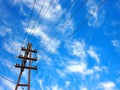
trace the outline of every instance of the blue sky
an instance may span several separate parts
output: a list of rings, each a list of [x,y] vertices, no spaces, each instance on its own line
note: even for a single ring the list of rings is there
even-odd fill
[[[120,14],[120,0],[106,0],[100,7],[100,5],[103,0],[87,0],[85,3],[85,0],[53,0],[53,2],[50,6],[51,0],[36,0],[35,8],[34,8],[31,20],[30,19],[30,14],[35,0],[0,0],[0,59],[1,63],[0,64],[0,75],[16,83],[19,74],[19,70],[13,66],[17,63],[21,63],[21,60],[16,57],[20,54],[24,54],[20,50],[22,45],[26,46],[28,42],[32,42],[33,48],[38,50],[37,56],[38,58],[37,62],[33,62],[32,65],[38,65],[38,71],[32,71],[31,76],[31,90],[120,90],[120,66],[119,62],[120,58]],[[1,84],[0,82],[0,90],[14,90],[15,84],[8,81],[0,77]],[[27,83],[27,70],[25,70],[21,79],[21,83]],[[29,27],[27,28],[29,21],[30,21]],[[39,15],[40,8],[41,11]],[[37,15],[39,17],[36,19]],[[21,87],[18,89],[21,90]],[[24,87],[25,90],[27,89]]]

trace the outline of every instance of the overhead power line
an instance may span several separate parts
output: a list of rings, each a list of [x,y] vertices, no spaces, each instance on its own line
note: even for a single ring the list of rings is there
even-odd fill
[[[58,21],[56,25],[53,29],[55,29],[62,19],[66,14],[66,12],[67,14],[73,4],[75,3],[75,0],[73,0],[73,1],[69,6],[68,8],[63,15]],[[85,4],[87,0],[84,0],[82,4],[81,4],[77,10],[76,9],[74,13],[73,11],[73,15],[72,13],[71,18],[69,18],[69,20],[67,21],[69,21],[75,16],[84,5]],[[59,30],[55,33],[54,38],[55,39],[59,33]],[[62,29],[67,25],[65,24],[68,24],[68,22],[66,23],[64,23]],[[51,42],[52,41],[48,41],[47,45],[46,46]]]
[[[76,15],[77,12],[78,14],[78,12],[85,4],[88,0],[84,0],[83,2],[77,10],[75,10],[75,11],[71,16],[71,18],[74,18],[72,17]]]
[[[43,19],[46,15],[51,5],[53,4],[54,0],[50,0],[52,1],[49,3],[49,5],[43,15],[44,16],[40,15],[43,17],[41,17],[39,22],[38,25],[40,25],[42,23]],[[31,38],[31,37],[34,33],[35,24],[33,24],[33,29],[32,27],[30,34],[31,32],[31,36],[28,38],[30,38],[29,41]]]
[[[63,30],[64,28],[69,22],[79,11],[84,5],[85,4],[87,0],[84,0],[82,4],[81,4],[77,10],[76,9],[74,13],[73,11],[73,13],[69,19],[68,19],[67,23],[64,23],[62,27]],[[58,31],[55,37],[57,36],[59,32]],[[61,31],[62,31],[62,30],[61,29]]]
[[[74,13],[73,11],[73,13],[66,23],[64,23],[62,29],[64,29],[64,28],[74,16],[78,13],[85,4],[87,1],[88,0],[84,0],[77,10],[76,9]],[[62,31],[62,30],[61,29],[61,31]]]
[[[35,27],[37,23],[37,21],[40,15],[42,15],[42,13],[41,13],[43,9],[44,5],[46,1],[47,0],[44,0],[42,4],[40,10],[39,8],[39,12],[35,19],[33,24],[30,30],[30,34],[31,32],[33,35],[32,31]],[[30,37],[26,37],[26,40],[25,45],[27,42],[27,38],[28,38]]]
[[[14,84],[17,84],[13,81],[12,81],[5,77],[1,75],[0,74],[0,78],[4,79],[5,80]]]
[[[30,25],[33,13],[36,2],[36,0],[34,0],[34,2],[30,15],[28,22],[27,29],[26,29],[27,31]],[[22,47],[25,43],[25,40],[27,36],[27,34],[26,32],[23,38],[23,40]]]
[[[58,25],[63,18],[64,16],[65,18],[65,16],[69,11],[75,2],[77,0],[73,0],[71,4],[70,2],[70,4],[66,10],[63,14],[59,19],[55,25],[51,30],[54,30]]]
[[[53,4],[54,0],[51,0],[50,4],[49,5],[46,10],[46,11],[43,15],[43,16],[40,20],[39,24],[41,24],[41,23],[43,19],[46,15],[51,5]]]
[[[57,27],[60,22],[65,16],[69,11],[74,4],[76,0],[73,0],[69,5],[68,7],[63,14],[59,19],[55,25],[51,30],[53,30]],[[54,36],[55,37],[56,37],[59,31],[55,33]],[[45,45],[47,46],[51,41],[52,40],[48,41],[49,42]],[[47,39],[43,40],[46,41],[46,40]]]
[[[80,26],[77,27],[69,37],[69,38],[64,41],[65,42],[72,39],[73,37],[76,33],[77,32],[81,29],[81,27],[87,22],[86,18],[80,25]],[[93,13],[97,12],[104,3],[106,1],[104,0],[98,5],[97,9],[93,12]],[[88,17],[88,20],[90,20],[91,16],[90,14]],[[78,29],[79,29],[79,30],[78,31]]]

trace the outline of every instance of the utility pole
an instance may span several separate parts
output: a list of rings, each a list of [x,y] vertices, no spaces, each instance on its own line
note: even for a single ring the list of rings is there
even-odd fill
[[[32,67],[32,61],[37,61],[37,60],[36,56],[35,58],[32,58],[32,53],[37,53],[37,50],[32,50],[32,45],[33,44],[29,43],[27,44],[27,48],[23,47],[20,49],[25,52],[24,55],[19,55],[18,58],[22,59],[22,62],[20,66],[20,64],[16,64],[15,67],[20,68],[20,72],[17,83],[15,89],[16,90],[18,90],[19,85],[20,86],[24,86],[28,87],[28,90],[30,90],[30,81],[31,69],[36,70],[37,70],[37,67],[36,66]],[[26,84],[22,84],[21,85],[20,80],[22,76],[22,72],[23,74],[24,69],[28,69],[28,83]],[[28,66],[26,66],[26,63],[28,63]]]

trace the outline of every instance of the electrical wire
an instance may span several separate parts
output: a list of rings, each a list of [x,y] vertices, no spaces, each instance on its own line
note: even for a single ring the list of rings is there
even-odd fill
[[[58,25],[63,18],[64,16],[65,18],[66,12],[67,14],[75,2],[77,0],[73,0],[72,2],[68,7],[65,12],[61,17],[60,19],[59,17],[59,19],[55,25],[51,30],[54,30]]]
[[[82,4],[80,6],[71,16],[72,19],[74,15],[75,17],[76,13],[78,13],[78,12],[84,5],[88,0],[84,0]]]
[[[45,13],[44,13],[42,18],[40,19],[39,24],[40,25],[42,23],[43,19],[46,15],[51,5],[53,4],[54,0],[51,0],[51,1],[48,7],[47,8]],[[31,36],[30,35],[29,40],[31,40],[31,37],[34,33],[34,31],[35,25],[33,29],[31,29]]]
[[[53,4],[54,0],[51,0],[50,4],[49,5],[46,10],[46,11],[43,16],[40,20],[39,25],[41,23],[43,19],[46,15],[51,5]]]
[[[84,5],[87,1],[88,0],[84,0],[83,2],[79,7],[71,16],[72,17],[68,19],[70,20],[67,21],[70,21],[73,17],[74,16],[75,16]],[[69,10],[71,6],[72,6],[75,1],[76,0],[73,0],[73,1],[69,7],[66,11],[66,13],[64,14],[63,14],[62,18],[61,17],[59,21],[58,19],[58,24],[55,24],[58,25],[60,23],[61,19],[62,19]],[[56,38],[59,33],[59,32],[58,30],[54,36],[54,40]],[[66,23],[64,23],[62,29],[67,25],[65,24],[68,24],[68,22]],[[50,41],[45,45],[47,46],[51,41]],[[56,27],[58,26],[54,26]]]
[[[76,0],[73,0],[68,7],[61,17],[59,19],[55,25],[51,30],[53,30],[57,27],[61,20],[65,17],[66,13],[68,13],[71,8],[74,4]],[[55,33],[54,37],[56,37],[59,31]],[[46,45],[48,45],[51,41],[50,39]],[[47,39],[43,40],[46,41],[46,40]]]
[[[72,18],[82,7],[84,5],[87,0],[84,0],[84,2],[80,5],[80,7],[72,14]],[[41,18],[39,23],[41,23],[47,12],[48,12],[48,10],[52,4],[54,0],[52,0],[47,9],[46,12],[44,13],[43,18]],[[57,26],[62,19],[69,10],[69,8],[66,10],[66,13],[58,20],[58,24],[56,24]],[[74,0],[73,1],[69,7],[76,1]],[[33,33],[31,34],[31,37],[34,32],[32,32],[32,30],[33,28],[32,27],[31,32]],[[55,37],[57,36],[58,33],[57,34],[55,34]],[[33,24],[35,29],[35,25]],[[64,23],[65,24],[65,23]],[[64,25],[65,26],[65,25]],[[55,26],[56,27],[56,26]]]
[[[75,11],[68,20],[67,23],[64,23],[62,29],[64,29],[64,28],[69,22],[79,11],[85,4],[87,1],[88,0],[84,0],[82,4],[81,4],[77,10],[75,10]],[[61,31],[62,31],[62,30],[61,29]],[[57,35],[56,34],[56,36],[57,36]]]
[[[12,81],[5,77],[1,75],[0,74],[0,78],[1,78],[14,84],[17,84],[13,81]]]
[[[87,0],[84,0],[83,2],[79,7],[71,16],[72,18],[69,18],[69,20],[70,20],[74,17],[72,16],[74,16],[78,13],[76,12],[80,12],[78,11],[83,7]],[[60,32],[57,32],[54,37],[55,38],[58,34]],[[47,46],[51,41],[50,41],[45,45]],[[70,4],[72,5],[73,4],[75,0]],[[70,11],[69,10],[69,8],[68,8],[66,12]],[[66,24],[65,22],[63,27],[63,29]],[[50,8],[51,3],[49,6]],[[54,1],[55,0],[53,0],[53,1]],[[70,6],[69,5],[69,7],[70,7]],[[47,8],[47,10],[48,10],[48,9]],[[47,11],[46,12],[47,14]],[[44,14],[45,16],[45,13]],[[63,14],[63,16],[64,16],[64,15]],[[62,19],[62,18],[61,17],[61,19]],[[41,18],[41,20],[42,20],[42,19]],[[59,22],[60,22],[60,21],[59,20]],[[55,25],[55,27],[56,27],[56,26]]]
[[[37,16],[35,19],[31,29],[30,28],[30,33],[32,33],[32,31],[35,27],[37,23],[38,17],[43,13],[41,13],[44,5],[46,1],[47,0],[44,0],[41,7]],[[28,43],[27,40],[25,44]],[[29,38],[28,36],[27,38]]]
[[[36,5],[36,1],[38,0],[34,0],[34,2],[30,15],[28,22],[27,29],[26,29],[27,31],[30,25],[33,13],[35,5]],[[23,41],[22,46],[24,46],[26,38],[27,38],[27,33],[26,33],[23,38]]]
[[[65,24],[64,22],[62,29],[64,29],[64,28],[74,16],[78,13],[85,4],[87,1],[88,0],[84,0],[82,4],[80,6],[71,16]]]
[[[87,20],[86,22],[86,18],[80,25],[81,26],[78,26],[68,38],[70,38],[65,40],[64,42],[68,43],[65,41],[71,40],[76,33],[77,32],[81,29],[82,26],[86,24]],[[93,13],[97,12],[104,3],[106,1],[104,0],[98,5],[97,9],[96,9]],[[90,20],[91,16],[89,13],[88,20]],[[78,29],[79,29],[79,30],[78,31]]]

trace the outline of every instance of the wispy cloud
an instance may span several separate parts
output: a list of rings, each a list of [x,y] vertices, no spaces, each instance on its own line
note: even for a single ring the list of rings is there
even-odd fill
[[[37,0],[35,6],[35,12],[39,13],[41,6],[43,8],[40,14],[40,17],[39,18],[43,17],[42,18],[42,19],[50,21],[55,21],[60,17],[64,10],[62,8],[58,1],[59,0],[54,0],[51,6],[49,7],[49,4],[51,3],[51,0],[46,0],[44,4],[43,5],[44,0]],[[21,0],[13,0],[15,1],[9,0],[12,2],[13,2],[14,5],[20,5],[21,9],[20,7],[20,11],[22,11],[24,15],[26,15],[26,11],[22,8],[23,6],[21,5],[25,5],[31,9],[33,7],[34,1],[35,0],[30,1],[32,0],[25,0],[27,1]],[[47,10],[48,6],[49,8],[48,12]],[[47,12],[46,14],[46,10]]]
[[[112,45],[116,48],[116,51],[120,52],[120,41],[118,40],[113,40],[111,41]]]
[[[112,40],[113,47],[114,45],[116,48],[120,48],[120,41],[118,40]]]
[[[82,59],[81,60],[85,61],[87,58],[89,54],[93,59],[95,59],[98,64],[100,63],[100,58],[98,53],[96,53],[96,50],[94,46],[89,46],[87,49],[87,45],[86,47],[84,40],[80,41],[74,41],[70,43],[69,43],[67,47],[69,51],[68,51],[70,54],[78,57]]]
[[[52,90],[64,90],[60,88],[59,89],[58,85],[54,85],[53,87],[52,85]]]
[[[89,50],[87,52],[91,57],[95,59],[97,63],[100,63],[100,59],[98,55],[95,51],[93,47],[89,47]]]
[[[42,83],[43,85],[43,83],[41,79],[39,80],[38,80],[41,90],[44,90],[43,87]]]
[[[65,81],[66,87],[68,87],[69,86],[71,82],[69,81]]]
[[[91,46],[87,48],[86,44],[85,46],[84,40],[80,41],[72,41],[72,42],[68,44],[67,49],[68,47],[68,51],[70,54],[71,55],[79,58],[79,60],[75,61],[77,60],[72,61],[72,60],[68,62],[66,67],[66,71],[70,71],[72,74],[72,72],[75,73],[80,73],[82,75],[90,75],[95,73],[96,72],[101,72],[103,69],[104,68],[100,67],[95,64],[91,67],[93,68],[88,68],[87,62],[88,56],[89,54],[94,60],[95,58],[96,63],[99,64],[100,62],[100,58],[98,53],[96,53],[95,47]]]
[[[70,17],[69,13],[68,13],[65,18],[65,19],[61,21],[59,25],[58,24],[57,29],[62,35],[62,37],[67,38],[69,37],[74,30],[74,23],[72,19],[70,19]]]
[[[87,87],[83,86],[79,88],[81,89],[79,90],[88,90]]]
[[[56,69],[57,73],[62,77],[65,77],[66,75],[66,73],[62,70]]]
[[[116,83],[112,82],[108,81],[110,82],[106,82],[100,83],[100,84],[104,90],[115,90],[116,85],[114,84]]]
[[[6,51],[10,53],[15,55],[18,54],[19,54],[21,45],[21,43],[17,41],[13,40],[10,40],[6,42],[3,42],[3,46]],[[11,44],[11,42],[12,42],[12,43]]]
[[[84,41],[78,42],[80,41],[74,41],[69,44],[68,45],[70,46],[67,46],[69,51],[70,51],[71,55],[74,55],[81,58],[81,60],[84,60],[86,57],[85,46]]]
[[[12,33],[12,32],[11,28],[7,28],[2,26],[0,28],[0,36],[4,36],[8,34]]]
[[[52,5],[49,9],[49,10],[46,14],[44,18],[44,19],[52,21],[56,21],[61,15],[63,12],[61,5],[59,4],[57,0],[55,1],[54,1]],[[45,12],[47,8],[50,2],[50,1],[47,0],[43,8],[43,11],[44,9],[43,14],[44,12],[44,10]],[[42,14],[41,16],[43,16]],[[39,8],[38,7],[38,9],[39,9]]]
[[[79,64],[75,64],[69,65],[66,67],[68,72],[70,71],[71,72],[75,73],[79,73],[83,75],[89,75],[94,73],[95,72],[91,69],[88,69],[86,64],[85,63],[81,63]]]
[[[97,27],[101,26],[102,22],[103,23],[105,16],[105,11],[103,10],[99,10],[97,9],[98,7],[97,1],[96,3],[95,0],[88,0],[86,4],[87,10],[88,11],[88,15],[91,15],[91,17],[92,18],[88,19],[88,25],[91,27]]]

